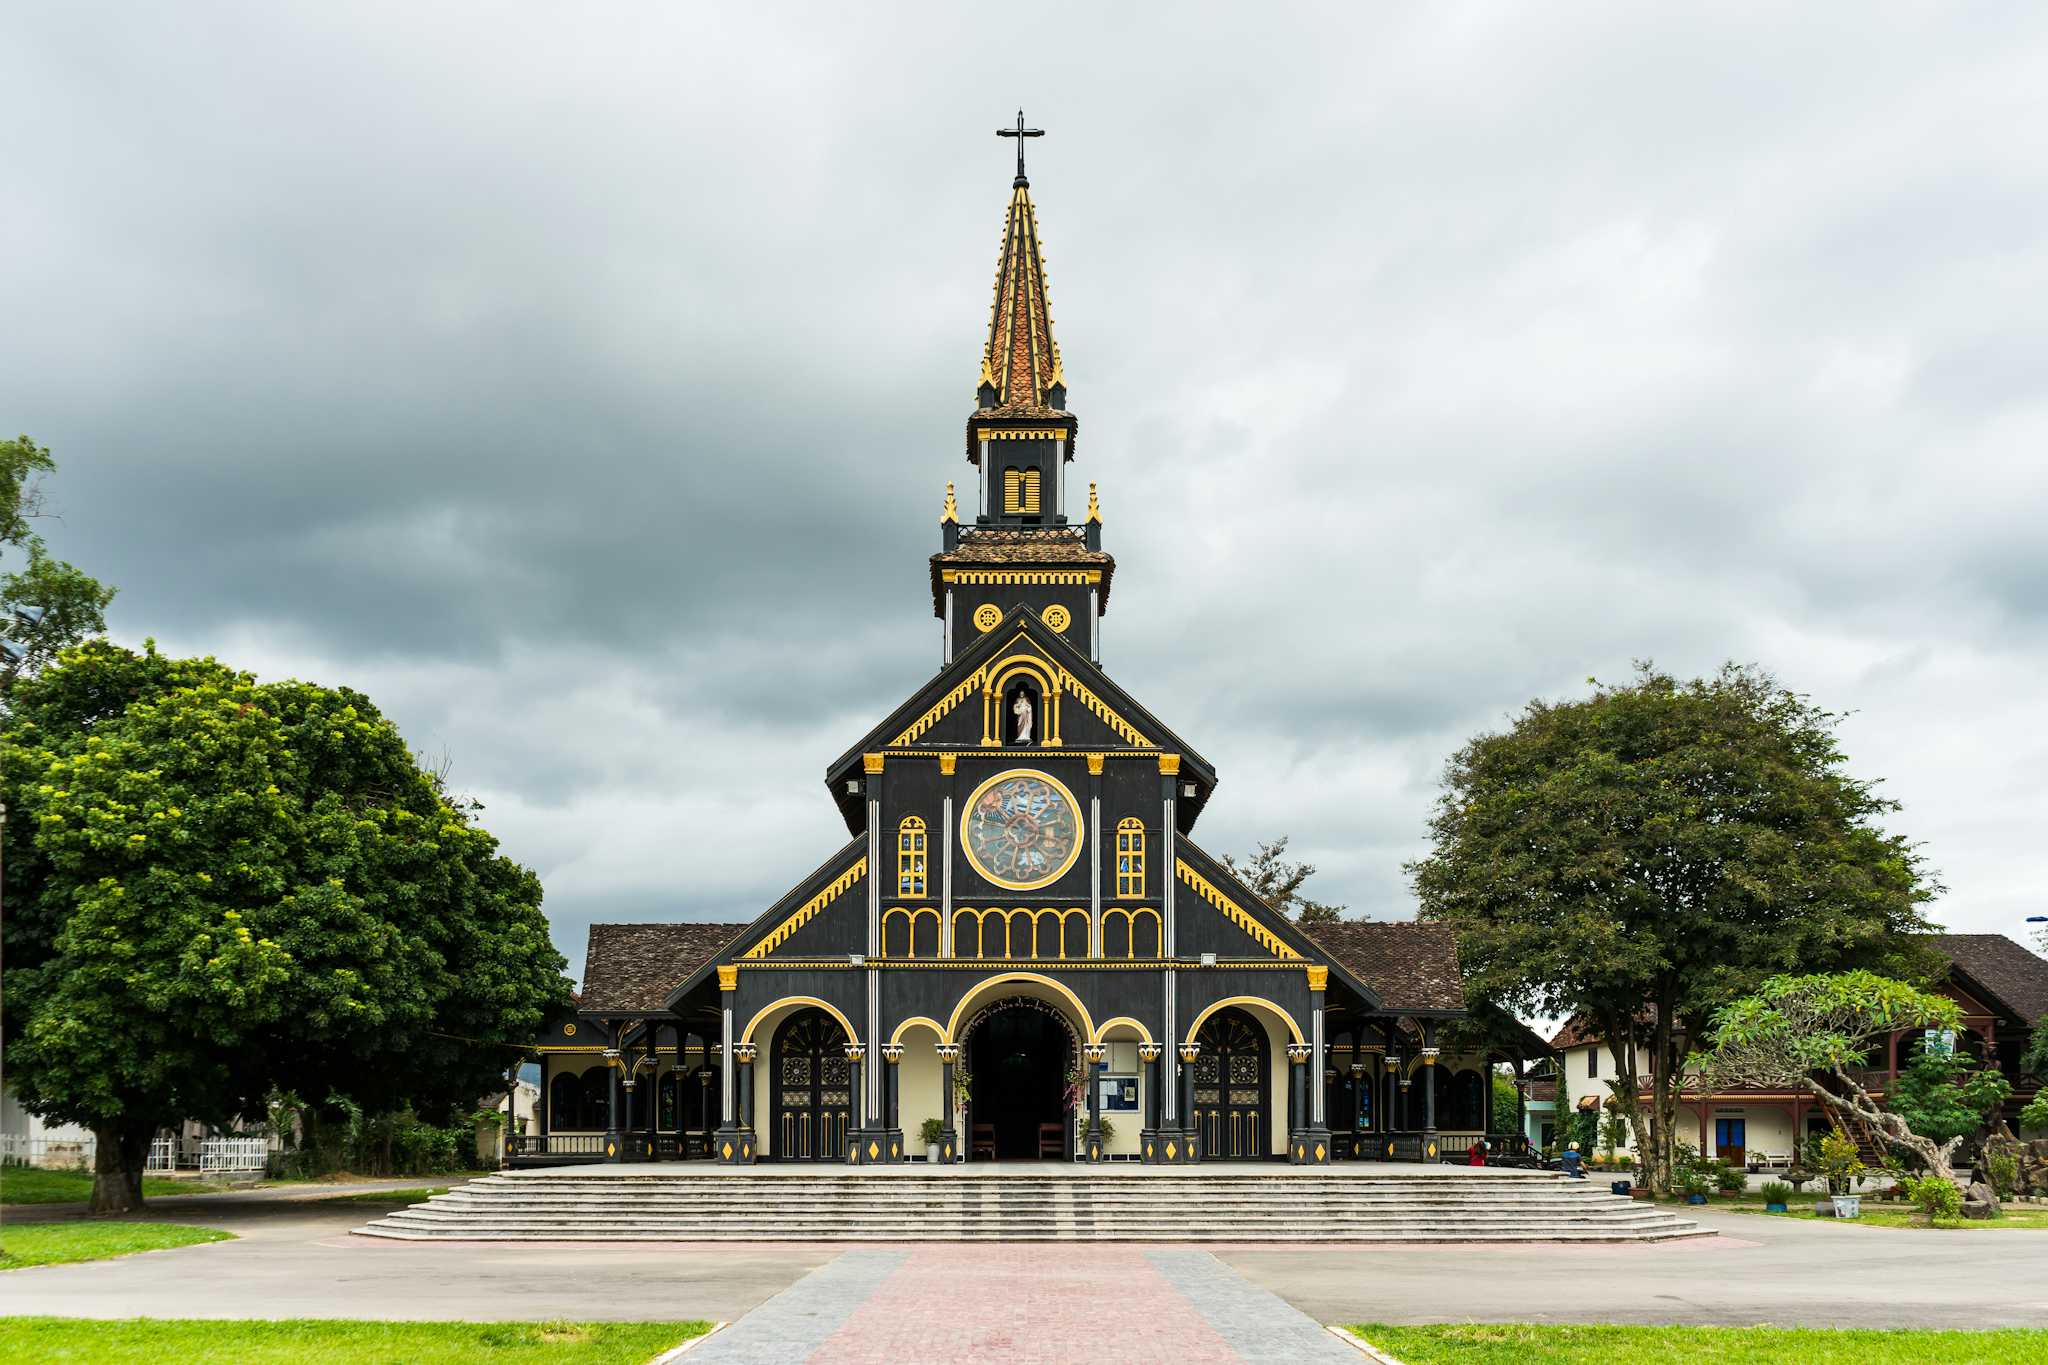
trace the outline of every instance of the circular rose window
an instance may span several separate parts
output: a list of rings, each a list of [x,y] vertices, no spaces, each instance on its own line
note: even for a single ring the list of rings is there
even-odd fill
[[[962,844],[973,867],[991,882],[1011,889],[1030,890],[1052,883],[1072,866],[1080,850],[1080,815],[1077,803],[1065,787],[1044,772],[1013,770],[998,774],[979,785],[967,802],[961,824]]]

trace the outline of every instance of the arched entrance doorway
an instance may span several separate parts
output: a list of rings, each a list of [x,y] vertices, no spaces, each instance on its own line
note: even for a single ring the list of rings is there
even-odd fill
[[[1204,1159],[1258,1159],[1268,1155],[1269,1081],[1268,1047],[1265,1030],[1244,1011],[1233,1006],[1209,1016],[1196,1037],[1201,1048],[1194,1066],[1194,1115]]]
[[[781,1160],[843,1161],[847,1131],[850,1125],[852,1098],[850,1064],[845,1054],[846,1034],[837,1021],[820,1009],[808,1008],[790,1017],[776,1032],[773,1062],[774,1092],[774,1154]]]
[[[1065,1157],[1070,1147],[1066,1124],[1070,1075],[1078,1075],[1078,1042],[1067,1020],[1052,1004],[1033,998],[1015,998],[994,1003],[977,1014],[964,1031],[964,1054],[969,1070],[969,1155],[981,1159],[1022,1160]]]

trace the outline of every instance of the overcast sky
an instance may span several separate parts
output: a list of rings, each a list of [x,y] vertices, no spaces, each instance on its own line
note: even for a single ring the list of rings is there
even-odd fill
[[[1070,7],[188,3],[12,5],[0,21],[0,124],[9,130],[0,247],[0,422],[54,448],[55,548],[118,586],[116,636],[366,691],[544,881],[559,944],[577,965],[591,920],[751,918],[846,837],[821,782],[824,764],[930,676],[940,647],[926,579],[946,479],[972,480],[961,455],[1012,165],[992,131],[1025,107],[1057,331],[1081,431],[1074,480],[1098,480],[1118,576],[1103,639],[1109,671],[1218,765],[1223,780],[1196,836],[1217,853],[1285,832],[1321,870],[1313,891],[1379,918],[1413,913],[1406,884],[1445,755],[1534,696],[1568,697],[1646,657],[1683,674],[1750,660],[1837,710],[1856,774],[1881,777],[1951,890],[1935,911],[1950,927],[2021,934],[2048,878],[2048,628],[2048,11],[2036,5],[1540,5]]]

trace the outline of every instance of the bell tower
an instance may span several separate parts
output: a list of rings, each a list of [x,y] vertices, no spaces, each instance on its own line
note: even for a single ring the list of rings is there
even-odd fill
[[[1093,483],[1079,508],[1066,474],[1075,452],[1078,421],[1066,408],[1066,384],[1060,352],[1053,335],[1042,249],[1024,161],[1024,142],[1043,133],[1026,127],[1021,110],[1015,127],[996,130],[999,136],[1017,139],[1017,163],[998,261],[993,302],[977,383],[977,407],[967,423],[966,458],[976,471],[971,521],[962,525],[960,501],[949,484],[942,520],[943,551],[932,560],[934,611],[945,623],[944,661],[1018,605],[1025,606],[1092,659],[1100,660],[1100,623],[1115,562],[1101,549],[1101,517]]]

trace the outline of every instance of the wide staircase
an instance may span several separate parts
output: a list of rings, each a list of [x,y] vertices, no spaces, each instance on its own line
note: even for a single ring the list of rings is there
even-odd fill
[[[1615,1195],[1596,1181],[1514,1173],[1418,1177],[1287,1174],[1010,1177],[945,1174],[871,1177],[775,1175],[597,1176],[535,1171],[487,1176],[360,1228],[364,1235],[411,1240],[590,1241],[976,1241],[1365,1242],[1382,1243],[1645,1242],[1711,1235],[1711,1231],[1655,1205]]]

